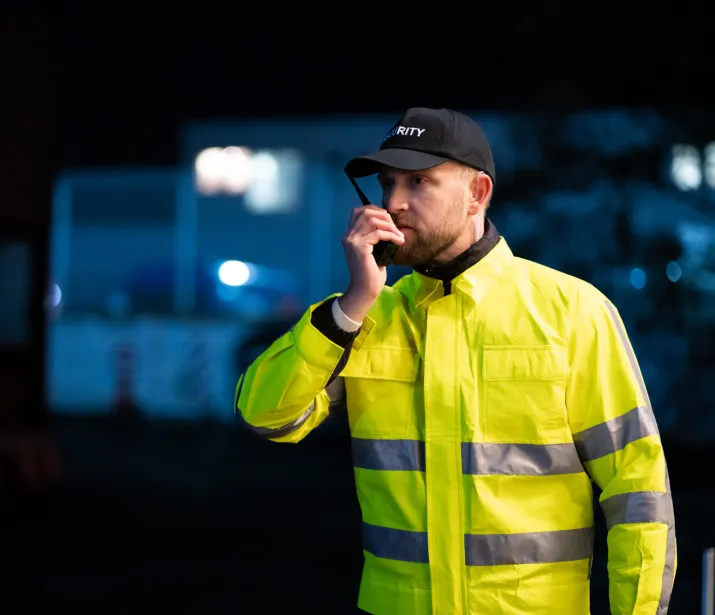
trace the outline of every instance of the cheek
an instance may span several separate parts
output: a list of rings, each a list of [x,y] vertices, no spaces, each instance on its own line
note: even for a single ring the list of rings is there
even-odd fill
[[[465,220],[468,216],[468,201],[460,195],[453,200],[449,209],[451,218],[457,220]]]

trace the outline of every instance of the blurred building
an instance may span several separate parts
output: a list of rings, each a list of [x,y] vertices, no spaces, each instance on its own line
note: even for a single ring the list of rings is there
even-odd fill
[[[199,122],[185,126],[180,136],[179,165],[168,169],[67,170],[56,183],[50,311],[49,403],[59,412],[112,413],[125,388],[144,416],[231,419],[233,386],[242,364],[241,345],[250,339],[251,355],[265,332],[285,329],[309,304],[346,288],[348,277],[340,242],[351,208],[360,203],[342,169],[348,158],[377,148],[395,117],[286,118]],[[705,394],[706,371],[715,365],[711,341],[715,330],[715,145],[715,120],[667,117],[653,113],[612,110],[567,116],[477,115],[492,143],[497,163],[497,185],[490,215],[516,254],[586,279],[604,291],[619,307],[633,340],[661,425],[675,432],[695,416],[715,434],[711,397]],[[380,199],[375,178],[359,180],[369,197]],[[391,270],[391,281],[407,271]]]

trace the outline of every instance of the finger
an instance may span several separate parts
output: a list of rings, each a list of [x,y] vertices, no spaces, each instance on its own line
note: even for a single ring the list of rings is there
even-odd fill
[[[350,219],[351,224],[355,220],[369,212],[382,211],[386,211],[383,209],[375,205],[370,204],[367,205],[356,207],[351,210]]]
[[[405,235],[398,229],[397,229],[392,220],[387,220],[375,217],[366,221],[364,225],[360,225],[360,227],[356,228],[356,232],[360,234],[365,235],[375,230],[383,230],[390,231],[397,234],[401,237]]]
[[[346,238],[351,242],[364,242],[366,237],[377,231],[383,231],[391,234],[397,237],[401,240],[404,240],[404,234],[386,221],[372,221],[369,223],[360,225],[353,229],[348,233]]]
[[[376,228],[378,224],[382,225],[387,224],[390,229],[397,230],[391,217],[385,210],[378,210],[374,211],[369,211],[357,216],[352,225],[350,230],[359,230],[363,232],[367,229]]]
[[[357,207],[352,209],[350,215],[348,223],[348,227],[351,227],[360,214],[360,212],[362,208],[361,207]]]
[[[390,215],[385,209],[375,206],[371,205],[362,207],[354,209],[354,216],[353,220],[365,219],[366,218],[378,217],[387,219],[391,219]]]
[[[387,241],[401,246],[404,242],[404,237],[394,232],[381,229],[377,229],[363,237],[364,242],[368,245],[372,245],[373,246],[380,241]]]
[[[385,211],[381,206],[373,204],[367,204],[369,205],[365,205],[355,208],[355,209],[359,211],[369,212],[370,211]]]

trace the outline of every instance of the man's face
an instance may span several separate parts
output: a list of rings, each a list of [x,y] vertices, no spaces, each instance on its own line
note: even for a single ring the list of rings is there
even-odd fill
[[[401,171],[384,166],[377,176],[383,191],[382,205],[390,214],[397,227],[404,233],[405,242],[397,252],[394,263],[400,265],[413,266],[430,262],[452,245],[468,227],[468,206],[470,194],[470,174],[464,172],[463,168],[454,163],[447,162],[432,168],[415,172]]]

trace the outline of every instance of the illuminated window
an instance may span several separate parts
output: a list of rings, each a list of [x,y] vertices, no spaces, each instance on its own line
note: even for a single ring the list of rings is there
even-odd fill
[[[706,147],[704,151],[704,182],[711,188],[715,188],[715,141]]]
[[[250,269],[246,264],[240,261],[230,260],[222,263],[218,270],[218,276],[220,281],[227,286],[234,287],[242,286],[248,282],[250,278]]]
[[[675,145],[672,150],[672,155],[670,171],[672,181],[680,190],[687,191],[695,190],[699,188],[702,182],[702,171],[700,155],[698,151],[695,147],[686,145]]]
[[[212,147],[201,151],[196,157],[194,166],[196,189],[204,196],[226,195],[233,196],[242,195],[247,209],[256,214],[284,213],[294,210],[300,202],[303,178],[303,159],[297,151],[289,149],[252,151],[244,147],[229,146],[224,148]]]

